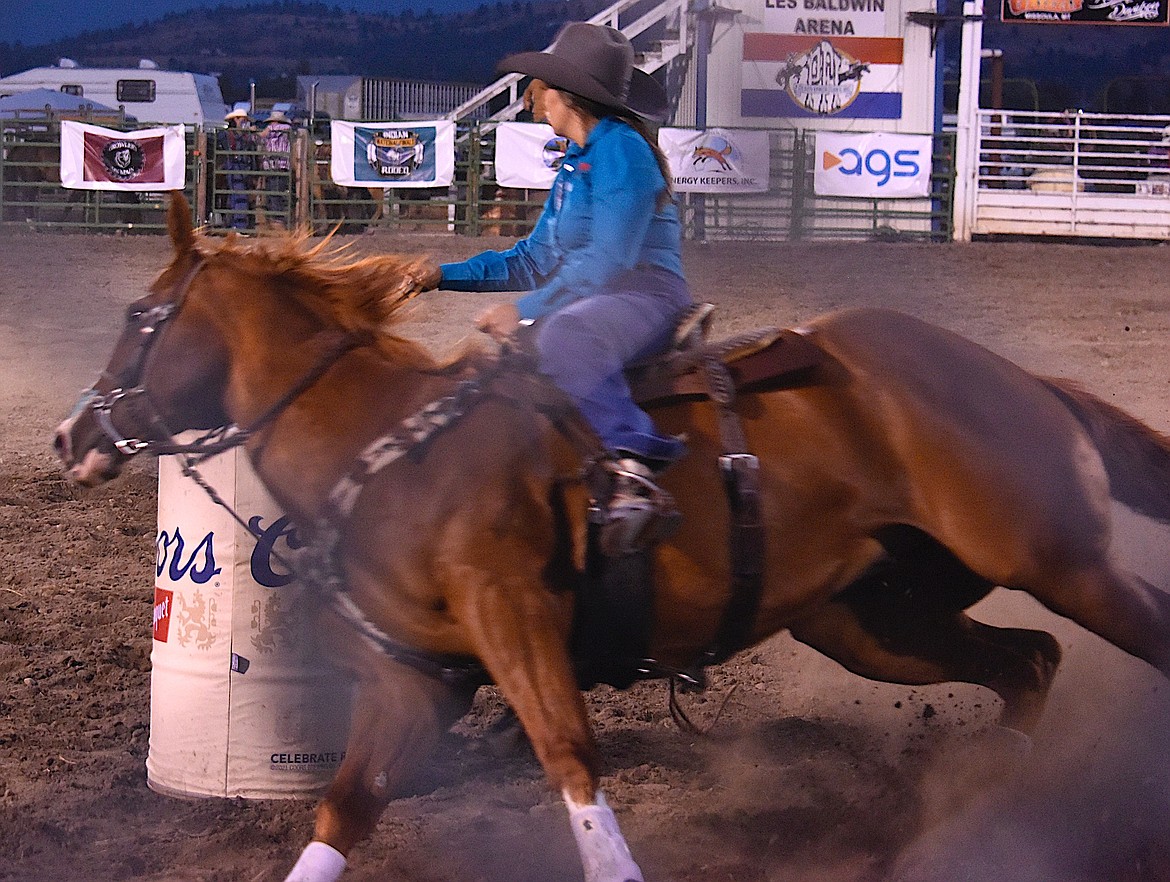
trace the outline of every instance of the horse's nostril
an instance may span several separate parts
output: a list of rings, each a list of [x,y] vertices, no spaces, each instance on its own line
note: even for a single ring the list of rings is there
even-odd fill
[[[55,431],[53,439],[53,449],[59,457],[64,458],[68,451],[68,444],[64,433],[60,431]]]

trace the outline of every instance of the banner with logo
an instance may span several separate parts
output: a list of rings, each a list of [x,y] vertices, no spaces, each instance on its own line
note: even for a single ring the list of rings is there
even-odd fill
[[[924,197],[930,195],[932,140],[931,136],[882,133],[859,134],[818,131],[815,138],[814,192],[818,195],[855,197],[906,198]]]
[[[744,33],[742,66],[741,115],[745,117],[846,118],[900,119],[902,115],[902,87],[903,41],[900,37],[866,36],[821,36],[805,33]]]
[[[69,120],[61,122],[61,144],[60,171],[62,186],[71,189],[140,191],[179,190],[185,187],[186,150],[183,126],[179,125],[128,132],[122,132]]]
[[[357,123],[335,120],[331,124],[332,153],[331,158],[331,177],[338,185],[391,188],[425,188],[446,186],[453,180],[455,160],[455,122],[446,120],[381,123]]]
[[[495,162],[496,179],[500,186],[518,188],[549,189],[563,161],[568,145],[568,139],[557,135],[548,124],[504,122],[497,127]]]
[[[769,186],[770,164],[769,136],[766,131],[713,128],[702,130],[670,128],[659,128],[658,142],[670,165],[673,188],[678,192],[721,193],[767,192]]]
[[[1166,26],[1170,21],[1168,17],[1168,0],[1002,0],[1001,20],[1005,22],[1073,23],[1142,25],[1155,25]]]

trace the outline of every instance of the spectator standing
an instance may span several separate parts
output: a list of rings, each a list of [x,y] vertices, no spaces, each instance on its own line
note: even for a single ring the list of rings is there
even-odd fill
[[[283,223],[282,219],[287,217],[289,192],[291,188],[288,173],[290,166],[291,135],[292,127],[286,115],[281,110],[273,110],[261,134],[260,140],[263,153],[261,164],[264,172],[264,188],[267,192],[265,209],[270,221],[276,216],[276,223]]]
[[[217,147],[222,158],[219,167],[226,171],[227,194],[225,206],[229,212],[229,224],[234,229],[241,230],[249,228],[252,224],[249,194],[251,175],[256,170],[255,153],[257,146],[257,138],[246,111],[236,107],[225,116],[227,127],[217,138]]]

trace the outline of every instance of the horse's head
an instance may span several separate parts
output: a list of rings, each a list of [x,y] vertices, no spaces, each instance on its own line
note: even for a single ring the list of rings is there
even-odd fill
[[[54,446],[70,478],[85,486],[95,486],[116,477],[127,459],[152,441],[168,440],[172,434],[191,428],[209,428],[227,423],[222,406],[227,354],[207,308],[199,302],[196,290],[207,283],[200,277],[204,262],[192,224],[189,205],[180,194],[172,198],[167,222],[175,252],[172,262],[153,283],[149,293],[127,307],[125,325],[109,361],[95,384],[84,392],[71,413],[55,430]]]
[[[90,487],[116,477],[129,456],[145,449],[158,453],[176,453],[172,436],[185,430],[227,428],[238,418],[248,429],[233,436],[237,442],[261,425],[272,421],[346,353],[355,348],[375,346],[389,362],[419,364],[430,359],[417,344],[386,333],[401,305],[420,291],[435,287],[441,274],[430,260],[381,255],[346,260],[347,247],[333,248],[329,239],[307,248],[307,233],[245,244],[233,237],[214,241],[195,234],[185,198],[173,196],[168,221],[175,254],[147,295],[129,306],[125,325],[108,365],[56,431],[54,445],[71,479]],[[286,394],[273,397],[274,388]]]

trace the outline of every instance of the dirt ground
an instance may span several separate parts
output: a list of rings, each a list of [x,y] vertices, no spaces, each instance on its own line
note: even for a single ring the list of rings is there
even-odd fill
[[[1152,882],[1170,879],[1170,685],[1143,665],[1022,597],[1000,590],[976,609],[979,617],[998,624],[1018,623],[1052,630],[1067,653],[1045,718],[1028,753],[993,729],[998,700],[976,687],[906,688],[862,681],[782,635],[713,672],[709,692],[682,700],[706,736],[685,735],[669,721],[664,684],[644,684],[624,694],[603,687],[588,696],[604,760],[604,786],[649,882],[875,882],[886,879],[1017,882]],[[84,493],[63,482],[49,447],[50,431],[105,362],[126,303],[140,294],[169,256],[163,238],[0,233],[0,880],[180,880],[264,882],[282,879],[311,831],[312,801],[181,800],[156,794],[146,787],[156,466],[143,460],[112,486]],[[821,312],[856,303],[900,308],[959,331],[1032,370],[1073,378],[1164,432],[1170,428],[1170,247],[1036,243],[904,244],[717,244],[688,246],[685,260],[696,294],[719,305],[716,335],[763,325],[795,325]],[[372,839],[355,850],[347,880],[551,882],[581,878],[563,808],[526,751],[505,749],[484,735],[501,704],[485,689],[473,714],[446,742],[424,787],[390,807]],[[444,348],[465,334],[486,296],[442,293],[418,301],[413,328],[422,339]],[[355,249],[429,253],[449,260],[504,242],[432,235],[355,236]],[[1164,536],[1135,536],[1130,540],[1167,582],[1170,547]]]

